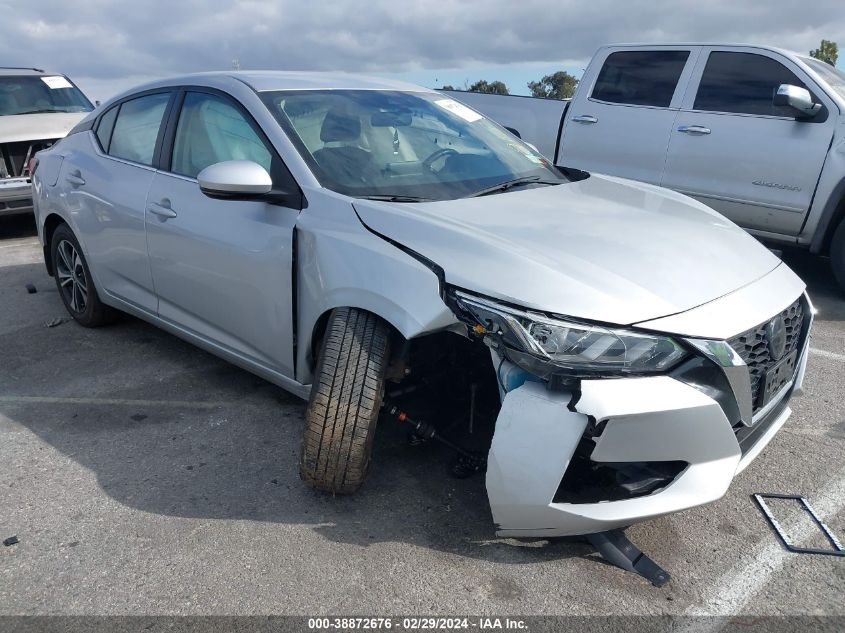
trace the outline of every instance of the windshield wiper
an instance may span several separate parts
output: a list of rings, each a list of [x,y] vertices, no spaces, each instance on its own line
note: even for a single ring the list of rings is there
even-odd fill
[[[562,184],[561,181],[544,180],[539,176],[524,177],[517,178],[499,183],[496,185],[482,189],[466,196],[467,198],[483,196],[495,193],[505,192],[512,188],[523,185],[532,184],[538,184],[553,185]]]
[[[19,115],[23,115],[45,113],[67,113],[70,111],[59,109],[37,109],[33,110],[13,113]]]
[[[363,199],[380,201],[397,202],[421,202],[430,201],[433,199],[423,197],[403,195],[369,195],[365,196],[357,196]]]

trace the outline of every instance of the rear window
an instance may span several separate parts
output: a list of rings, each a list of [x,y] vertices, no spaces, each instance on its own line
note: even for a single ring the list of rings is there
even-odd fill
[[[669,106],[689,55],[689,51],[623,51],[612,53],[606,60],[600,72],[591,96],[595,99],[612,103],[646,106],[665,107]]]

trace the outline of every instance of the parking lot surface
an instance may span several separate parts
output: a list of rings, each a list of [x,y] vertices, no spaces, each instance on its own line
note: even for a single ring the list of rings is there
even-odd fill
[[[794,416],[764,452],[734,483],[727,496],[714,504],[636,526],[627,531],[633,541],[672,574],[673,580],[661,590],[598,559],[589,544],[571,540],[517,540],[495,538],[482,476],[460,481],[448,477],[449,454],[439,448],[407,446],[403,430],[384,423],[377,436],[371,479],[356,497],[335,498],[308,490],[298,479],[298,452],[305,403],[274,386],[132,317],[97,331],[54,320],[66,316],[52,279],[46,274],[31,217],[0,218],[0,540],[16,534],[20,543],[0,548],[0,614],[693,614],[845,614],[845,558],[792,554],[781,547],[749,497],[754,492],[798,493],[808,498],[834,532],[845,538],[845,296],[836,288],[825,261],[800,253],[785,253],[786,261],[806,280],[818,310],[804,396],[793,401]],[[785,524],[802,543],[821,544],[808,522],[784,506]]]

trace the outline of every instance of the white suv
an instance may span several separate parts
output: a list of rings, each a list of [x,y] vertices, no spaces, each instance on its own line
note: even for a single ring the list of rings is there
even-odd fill
[[[0,68],[0,216],[32,211],[30,173],[30,163],[36,152],[49,147],[62,138],[94,107],[84,95],[66,76],[33,68]]]

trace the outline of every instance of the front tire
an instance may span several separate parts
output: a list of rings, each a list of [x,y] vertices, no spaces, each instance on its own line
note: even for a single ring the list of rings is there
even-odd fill
[[[843,218],[834,234],[832,239],[830,252],[831,264],[834,274],[842,290],[845,291],[845,218]]]
[[[365,480],[370,462],[374,435],[382,400],[386,371],[389,359],[389,326],[377,316],[355,308],[338,308],[331,313],[323,340],[306,415],[301,455],[300,476],[309,486],[336,494],[351,494],[358,490]]]
[[[88,266],[77,239],[67,224],[60,224],[54,232],[51,241],[51,255],[53,267],[53,275],[61,298],[69,314],[81,325],[88,327],[98,327],[114,320],[115,312],[100,301]]]

